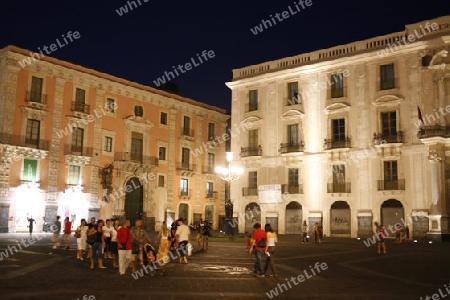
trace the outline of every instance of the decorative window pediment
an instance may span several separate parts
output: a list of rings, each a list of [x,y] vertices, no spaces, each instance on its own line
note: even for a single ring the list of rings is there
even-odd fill
[[[262,123],[262,118],[256,117],[258,116],[250,116],[246,118],[240,123],[252,123],[254,125],[258,125]]]
[[[348,103],[342,102],[338,102],[328,105],[324,110],[325,114],[329,115],[332,114],[344,112],[348,112],[351,108],[351,107]]]
[[[303,118],[305,114],[302,111],[293,109],[285,112],[281,115],[281,118],[284,120],[299,120]]]
[[[373,101],[372,104],[375,106],[395,106],[400,105],[400,102],[404,99],[400,96],[394,95],[385,95],[383,96],[378,98]]]

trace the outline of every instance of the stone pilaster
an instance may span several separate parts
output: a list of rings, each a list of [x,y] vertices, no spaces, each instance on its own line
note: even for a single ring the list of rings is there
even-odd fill
[[[204,155],[200,155],[196,158],[195,183],[195,191],[194,193],[195,197],[194,214],[202,214],[202,210],[200,202],[201,197],[206,197],[200,193],[202,192],[201,183],[204,183],[201,176],[202,172],[202,168],[204,161],[204,157],[208,155],[207,149],[206,151]],[[197,116],[196,142],[195,145],[199,150],[202,146],[203,136],[203,124],[204,118],[200,116]],[[195,151],[195,149],[191,149],[191,151]]]
[[[176,169],[175,163],[176,164],[175,152],[176,140],[175,138],[176,134],[176,130],[179,130],[179,128],[176,128],[176,115],[178,110],[174,109],[170,109],[169,118],[169,143],[167,151],[168,153],[167,157],[168,163],[168,169],[169,171],[167,175],[167,206],[166,211],[174,211],[173,203],[174,191],[174,172],[172,171]]]
[[[436,111],[443,109],[443,110],[446,115],[445,110],[446,105],[445,96],[445,91],[446,87],[445,86],[445,82],[446,80],[444,76],[437,78],[438,90],[438,106],[436,109]],[[440,115],[439,118],[436,123],[437,123],[442,126],[445,126],[446,124],[444,115]]]

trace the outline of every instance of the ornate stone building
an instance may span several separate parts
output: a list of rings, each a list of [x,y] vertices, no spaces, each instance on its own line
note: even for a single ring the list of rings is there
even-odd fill
[[[407,224],[412,237],[438,239],[450,233],[450,113],[450,15],[405,26],[404,31],[389,34],[347,44],[233,70],[233,80],[226,85],[232,90],[232,123],[247,121],[254,125],[252,130],[233,139],[231,147],[236,159],[231,163],[244,167],[247,173],[231,185],[231,198],[234,204],[234,217],[238,218],[239,231],[249,230],[255,221],[269,222],[283,234],[300,233],[300,221],[307,220],[310,229],[318,222],[322,222],[325,235],[358,237],[371,236],[374,222],[380,222],[387,228],[400,223],[404,229]]]
[[[56,216],[69,217],[78,224],[81,218],[108,218],[113,216],[126,217],[132,219],[143,218],[148,229],[157,230],[165,219],[169,225],[175,218],[182,217],[187,218],[189,223],[197,222],[201,218],[211,220],[218,229],[220,217],[225,215],[224,198],[224,184],[213,174],[215,164],[223,164],[225,160],[225,143],[215,139],[225,132],[228,117],[225,110],[77,65],[49,57],[42,57],[27,50],[9,46],[0,51],[0,232],[15,232],[27,230],[27,218],[32,217],[37,221],[37,230],[41,231],[44,220],[53,222]]]

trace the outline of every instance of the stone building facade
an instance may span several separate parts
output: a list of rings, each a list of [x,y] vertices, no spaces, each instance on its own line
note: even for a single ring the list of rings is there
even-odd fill
[[[246,121],[254,125],[253,129],[232,139],[231,150],[237,154],[232,164],[245,168],[246,173],[231,185],[231,198],[234,205],[235,222],[241,232],[250,230],[254,222],[271,223],[281,234],[299,234],[302,220],[307,220],[310,230],[317,221],[323,224],[325,236],[363,237],[372,235],[374,222],[382,223],[387,229],[399,223],[404,228],[408,227],[412,237],[435,239],[448,236],[450,228],[450,113],[450,15],[438,18],[404,26],[406,30],[360,41],[233,70],[233,80],[226,85],[232,90],[232,123]]]
[[[71,218],[77,225],[82,218],[95,218],[125,217],[132,219],[143,218],[147,229],[158,230],[165,219],[169,225],[175,218],[184,217],[192,224],[201,218],[212,221],[214,228],[218,228],[220,219],[225,213],[224,201],[225,185],[214,175],[214,166],[225,162],[225,143],[217,140],[226,130],[228,116],[225,110],[160,90],[50,57],[42,57],[27,50],[12,46],[0,49],[0,232],[12,232],[27,231],[27,218],[32,217],[37,221],[37,231],[43,230],[44,221],[53,222],[57,215]]]

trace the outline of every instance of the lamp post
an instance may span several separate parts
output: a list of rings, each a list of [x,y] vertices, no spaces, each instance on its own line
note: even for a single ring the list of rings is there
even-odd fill
[[[244,171],[242,168],[231,166],[231,162],[233,158],[233,152],[226,152],[227,167],[223,167],[217,166],[215,169],[216,174],[223,180],[226,181],[226,188],[230,189],[231,183],[232,181],[236,181]],[[228,197],[225,201],[225,205],[226,215],[225,220],[231,220],[233,217],[233,204]],[[228,192],[228,196],[230,196],[230,192]],[[228,232],[230,230],[227,230],[227,234]]]

